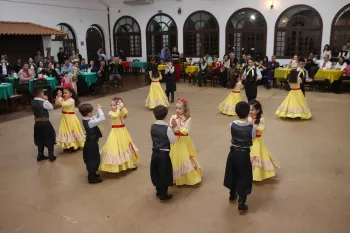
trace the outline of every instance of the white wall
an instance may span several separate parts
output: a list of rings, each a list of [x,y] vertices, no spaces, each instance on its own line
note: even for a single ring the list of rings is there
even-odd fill
[[[87,58],[86,43],[86,32],[89,26],[93,24],[99,25],[103,30],[105,38],[105,44],[107,55],[109,55],[109,40],[107,14],[106,7],[101,4],[94,3],[94,1],[89,2],[89,0],[80,1],[76,0],[19,0],[13,1],[0,1],[0,21],[21,21],[34,23],[49,27],[56,28],[56,25],[60,23],[65,23],[71,26],[75,33],[77,42],[77,47],[84,58]],[[45,37],[43,41],[44,45],[44,49],[50,44],[52,48],[52,55],[56,56],[60,45],[55,42],[49,43]],[[84,45],[82,47],[80,41],[84,41]]]
[[[274,30],[276,21],[280,14],[286,9],[291,6],[301,4],[309,5],[317,10],[323,19],[323,24],[322,47],[330,42],[331,25],[333,18],[342,7],[349,3],[349,0],[324,1],[322,3],[318,0],[276,0],[273,9],[270,10],[271,0],[247,0],[243,1],[225,0],[184,0],[180,1],[170,0],[154,0],[154,4],[137,6],[129,6],[122,3],[116,4],[111,8],[111,31],[113,34],[113,27],[115,22],[122,16],[129,15],[135,18],[140,25],[142,32],[142,60],[146,60],[146,26],[150,18],[161,10],[166,14],[170,15],[176,22],[178,29],[178,46],[181,53],[183,50],[183,28],[186,18],[195,11],[201,10],[205,10],[213,14],[219,22],[220,30],[220,52],[219,57],[223,56],[225,52],[225,30],[227,21],[232,14],[239,9],[248,7],[253,8],[261,12],[267,21],[267,46],[266,51],[268,56],[273,55],[274,45]],[[177,10],[180,6],[182,10],[182,14],[178,15]]]

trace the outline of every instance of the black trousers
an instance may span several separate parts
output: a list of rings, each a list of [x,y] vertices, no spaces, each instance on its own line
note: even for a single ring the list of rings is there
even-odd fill
[[[305,88],[304,83],[300,83],[300,88],[303,93],[304,97],[305,95]]]
[[[170,151],[165,151],[155,150],[154,148],[152,155],[151,161],[150,170],[151,179],[153,184],[156,188],[157,192],[162,196],[167,195],[168,186],[172,186],[173,184],[173,176],[172,165],[171,160],[169,155]]]
[[[86,139],[85,144],[83,150],[83,157],[86,168],[89,174],[92,173],[94,173],[95,174],[100,164],[100,157],[98,141],[97,139]]]
[[[220,83],[222,87],[227,87],[227,71],[225,67],[225,70],[221,73],[220,78]]]
[[[257,95],[257,83],[255,82],[250,82],[246,81],[245,84],[245,90],[248,101],[248,102],[252,100],[256,99]]]
[[[43,157],[44,155],[44,151],[45,147],[48,147],[49,157],[54,157],[54,146],[56,143],[56,134],[54,129],[50,121],[36,121],[34,125],[34,142],[35,144],[38,148],[38,157]]]
[[[202,84],[202,80],[205,86],[207,83],[207,77],[206,73],[203,73],[199,72],[198,75],[197,80],[198,78],[198,84],[200,88]]]
[[[252,190],[253,177],[252,172],[252,167],[250,159],[250,148],[243,149],[234,147],[231,147],[230,152],[228,155],[224,179],[224,186],[231,190],[229,192],[237,192],[238,195],[243,197],[250,194]]]

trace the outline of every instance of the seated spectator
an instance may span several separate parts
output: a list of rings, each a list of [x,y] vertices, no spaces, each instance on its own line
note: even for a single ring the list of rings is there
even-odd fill
[[[100,65],[97,72],[98,78],[96,84],[92,86],[92,92],[93,95],[97,94],[101,91],[102,87],[102,85],[106,80],[107,82],[108,66],[107,68],[106,63],[103,59],[100,63]]]
[[[344,61],[346,60],[342,57],[339,57],[339,61],[337,63],[335,67],[335,69],[344,71],[347,67],[349,65]]]
[[[28,81],[34,79],[35,75],[33,71],[30,68],[29,70],[29,66],[26,62],[23,66],[22,70],[18,71],[20,72],[18,73],[21,84],[24,83],[26,84],[30,82]]]
[[[166,65],[163,59],[160,59],[160,61],[159,65]]]
[[[76,62],[80,62],[80,58],[79,57],[74,50],[71,52],[71,56],[70,59],[69,59],[72,64],[74,64]]]
[[[291,60],[288,66],[288,67],[292,69],[296,69],[298,66],[298,64],[299,60],[297,55],[294,55],[293,59]]]
[[[117,80],[117,85],[120,89],[123,85],[123,83],[121,75],[119,73],[119,67],[118,58],[114,58],[112,62],[109,64],[108,71],[109,82],[114,88],[114,80]]]
[[[37,54],[34,58],[34,62],[37,66],[39,63],[39,62],[43,62],[44,64],[44,58],[41,54],[41,51],[37,51]]]
[[[69,60],[66,60],[64,65],[62,66],[61,71],[63,73],[68,72],[66,73],[70,73],[73,67],[72,63],[69,62]]]
[[[197,65],[198,65],[199,69],[198,70],[198,84],[200,88],[202,84],[202,82],[203,80],[205,87],[207,83],[206,74],[207,76],[207,63],[203,60],[205,59],[201,58],[200,59]]]
[[[48,68],[46,70],[46,75],[50,77],[55,78],[57,81],[58,84],[60,81],[60,77],[56,71],[55,67],[54,69],[54,64],[51,62],[48,63]]]
[[[228,70],[230,67],[230,61],[228,57],[228,55],[224,55],[222,64],[221,69],[221,73],[220,82],[222,87],[225,88],[227,87],[227,82]]]
[[[189,64],[189,66],[193,66],[197,65],[197,63],[195,60],[194,62],[192,58],[189,58],[188,66]],[[204,58],[203,59],[204,61]]]
[[[118,53],[118,57],[122,60],[120,61],[126,61],[127,59],[123,51],[123,50],[120,49]]]
[[[349,61],[350,59],[350,52],[347,45],[345,45],[342,47],[342,51],[340,53],[339,51],[338,57],[342,57],[346,60],[344,61]],[[350,42],[347,43],[350,44]]]
[[[103,48],[101,47],[100,47],[97,52],[98,60],[99,62],[104,61],[106,60],[106,56],[103,52]]]
[[[329,59],[329,57],[330,56],[326,55],[322,58],[324,59],[321,63],[320,61],[319,68],[324,70],[328,70],[332,68],[332,64]]]
[[[86,64],[86,60],[83,58],[81,62],[80,68],[81,72],[87,72],[89,68],[89,66],[90,65]]]
[[[0,75],[1,74],[6,77],[11,75],[11,69],[9,64],[7,60],[5,55],[1,55],[1,59],[0,63],[1,69]]]
[[[273,55],[271,60],[268,64],[267,69],[267,79],[266,88],[268,88],[269,89],[271,85],[270,85],[272,80],[273,82],[274,78],[274,73],[275,69],[280,67],[280,66],[279,62],[276,61],[276,57],[277,56]]]
[[[29,68],[35,75],[37,72],[37,65],[35,64],[33,59],[31,58],[30,57],[28,61],[29,67]]]
[[[182,52],[180,55],[180,62],[187,62],[187,60]]]
[[[338,93],[342,93],[343,89],[342,91],[343,80],[350,80],[350,65],[346,65],[348,66],[344,69],[343,74],[340,78],[340,79],[333,82],[332,84],[332,88],[334,92]]]
[[[222,64],[220,63],[217,56],[215,55],[212,62],[212,71],[216,73],[221,73]]]
[[[65,88],[69,88],[73,89],[72,83],[70,77],[69,79],[68,73],[64,73],[63,76],[60,81],[62,87]]]
[[[55,70],[58,76],[61,76],[62,74],[60,65],[57,61],[57,63],[55,63]]]
[[[243,67],[244,65],[243,64],[247,65],[246,60],[246,55],[244,54],[243,53],[240,59],[240,65],[241,63]]]
[[[14,70],[14,72],[18,73],[22,68],[22,66],[21,59],[18,58],[16,63],[13,68]]]
[[[213,62],[213,58],[208,54],[206,54],[204,58],[204,61],[207,63]]]
[[[268,83],[267,78],[267,66],[265,66],[265,63],[263,59],[261,59],[258,64],[258,67],[261,73],[262,77],[262,82],[263,82],[265,87],[267,88]]]
[[[39,75],[40,74],[44,74],[42,75],[46,74],[46,69],[44,67],[44,63],[40,61],[38,64],[37,75],[38,77]]]
[[[98,69],[96,65],[95,67],[95,64],[93,60],[91,60],[90,63],[89,68],[90,72],[98,72]]]

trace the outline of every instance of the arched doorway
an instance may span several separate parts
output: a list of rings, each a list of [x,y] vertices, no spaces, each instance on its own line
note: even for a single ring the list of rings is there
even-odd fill
[[[332,23],[331,36],[331,40],[330,44],[332,48],[333,57],[334,56],[338,56],[339,52],[341,51],[343,46],[347,44],[346,43],[350,41],[350,4],[348,4],[339,11],[334,18]]]
[[[129,16],[123,16],[115,22],[113,33],[114,31],[114,55],[117,56],[120,50],[123,50],[124,56],[129,57],[142,57],[141,40],[141,32],[140,27],[137,21],[133,18]]]
[[[258,11],[254,9],[250,8],[245,8],[239,10],[232,14],[227,23],[226,28],[226,54],[233,52],[236,54],[236,57],[241,57],[242,54],[251,54],[255,58],[263,58],[266,53],[267,24],[263,15]]]
[[[146,28],[147,46],[147,59],[154,58],[159,58],[162,48],[167,44],[171,50],[175,45],[177,48],[177,26],[174,20],[167,14],[159,13],[152,17],[149,21]]]
[[[77,47],[76,44],[76,37],[74,32],[72,28],[68,24],[62,23],[57,25],[58,29],[67,33],[69,33],[68,34],[64,36],[56,35],[54,41],[62,41],[63,43],[64,52],[69,56],[71,56],[73,50],[75,51]]]
[[[215,55],[219,55],[219,26],[217,21],[215,17],[211,13],[204,11],[198,11],[193,13],[186,19],[183,30],[184,34],[184,46],[185,50],[184,52],[186,57],[200,57],[206,54]]]
[[[305,5],[296,5],[288,8],[280,15],[276,22],[275,29],[275,33],[274,52],[278,58],[289,59],[296,55],[303,57],[307,57],[310,52],[320,54],[321,48],[322,35],[323,23],[320,14],[312,7]]]
[[[104,41],[105,41],[103,32],[102,31],[100,27],[100,26],[94,24],[89,27],[86,34],[86,41],[87,53],[87,57],[88,61],[95,60],[93,61],[97,60],[97,52],[100,47],[102,47],[105,53],[105,45]]]

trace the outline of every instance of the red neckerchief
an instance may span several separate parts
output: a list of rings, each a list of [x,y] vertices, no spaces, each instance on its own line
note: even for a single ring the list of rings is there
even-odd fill
[[[26,72],[25,70],[26,76],[27,77],[25,78],[30,79],[30,77],[29,70],[27,70]]]

